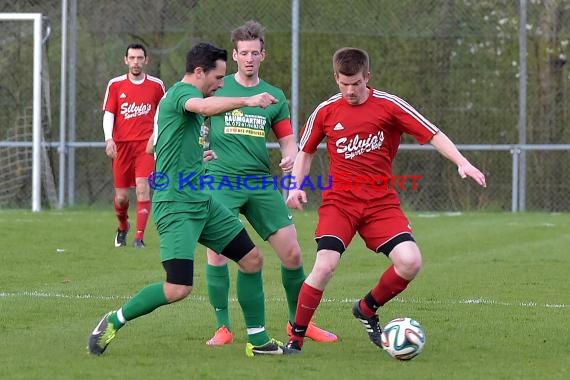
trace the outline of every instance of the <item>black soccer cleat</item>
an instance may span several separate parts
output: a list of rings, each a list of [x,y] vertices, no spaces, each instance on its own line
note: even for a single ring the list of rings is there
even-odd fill
[[[108,321],[108,316],[113,313],[111,311],[103,316],[94,329],[89,338],[88,345],[88,349],[91,354],[96,355],[101,355],[106,349],[108,345],[115,337],[117,331],[114,327],[112,323]]]
[[[270,341],[263,345],[255,346],[251,343],[247,343],[245,351],[247,357],[252,357],[260,355],[289,355],[298,353],[299,351],[294,350],[287,347],[280,342],[274,339],[270,339]]]
[[[115,245],[115,247],[122,247],[126,246],[127,242],[127,234],[129,230],[130,229],[124,230],[117,229],[117,230],[114,243]]]
[[[379,316],[376,314],[371,317],[368,317],[362,314],[359,306],[360,300],[357,300],[352,308],[352,312],[355,318],[361,322],[364,326],[368,334],[370,341],[382,349],[382,343],[381,338],[382,334],[382,330],[379,323]]]
[[[143,240],[141,239],[135,239],[133,242],[133,247],[136,248],[144,248],[145,246],[145,244]]]
[[[298,340],[292,339],[291,338],[285,346],[287,349],[291,350],[292,353],[300,353],[301,351],[301,345],[300,345]]]

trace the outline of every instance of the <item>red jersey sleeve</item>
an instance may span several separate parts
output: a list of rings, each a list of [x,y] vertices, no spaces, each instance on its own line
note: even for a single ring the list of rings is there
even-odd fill
[[[411,135],[422,145],[428,143],[439,130],[439,129],[410,105],[399,97],[389,94],[385,94],[386,98],[390,100],[391,108],[391,112],[396,124],[404,132]]]
[[[112,113],[115,114],[117,109],[117,105],[116,86],[113,86],[114,81],[109,81],[105,94],[105,96],[103,102],[102,109],[103,111],[107,111]]]
[[[325,138],[324,123],[324,116],[325,110],[323,109],[324,103],[322,103],[310,116],[301,131],[300,146],[301,151],[311,154],[315,152],[321,141]]]

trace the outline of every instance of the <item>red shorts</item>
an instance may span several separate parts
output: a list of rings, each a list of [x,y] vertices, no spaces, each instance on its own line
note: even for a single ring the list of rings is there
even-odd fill
[[[354,191],[324,191],[323,196],[323,201],[318,211],[319,219],[315,234],[316,239],[326,236],[336,237],[342,241],[346,249],[357,232],[362,237],[367,247],[377,253],[380,247],[399,235],[407,233],[412,235],[412,230],[407,218],[401,209],[399,199],[395,191],[381,191],[371,188]]]
[[[117,156],[112,162],[115,188],[126,188],[135,187],[136,183],[135,178],[147,178],[154,170],[155,164],[154,155],[146,153],[147,140],[141,140],[143,141],[121,142],[116,142],[117,152]]]

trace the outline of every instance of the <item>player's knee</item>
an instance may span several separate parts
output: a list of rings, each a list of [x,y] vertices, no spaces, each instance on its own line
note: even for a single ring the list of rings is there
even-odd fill
[[[263,263],[263,257],[260,251],[257,247],[252,248],[242,259],[237,262],[242,272],[249,273],[254,273],[258,272],[262,269]]]
[[[146,183],[140,184],[142,183],[137,182],[135,193],[136,193],[137,200],[141,201],[145,201],[150,200],[150,192],[149,185]]]
[[[210,249],[207,249],[207,261],[209,265],[216,266],[222,266],[227,264],[228,260],[224,255],[218,254],[214,251]]]
[[[129,198],[128,195],[118,194],[115,195],[115,203],[122,207],[126,206],[129,202]]]
[[[188,296],[191,292],[193,287],[188,285],[171,284],[167,283],[164,287],[165,296],[170,303],[172,303],[183,299]]]
[[[409,247],[409,249],[399,249],[394,251],[390,256],[395,268],[400,275],[406,279],[410,280],[414,278],[419,272],[421,268],[422,264],[422,258],[420,252],[415,243],[409,243],[414,245],[413,247]]]
[[[333,276],[335,271],[336,267],[333,263],[326,261],[317,260],[314,265],[312,270],[311,275],[318,283],[323,284],[328,283]]]
[[[402,261],[396,269],[408,280],[415,278],[421,269],[422,263],[421,255],[413,255],[415,256],[408,257]]]
[[[295,269],[299,268],[302,264],[302,256],[300,246],[297,244],[290,244],[283,253],[279,255],[283,266],[289,269]]]

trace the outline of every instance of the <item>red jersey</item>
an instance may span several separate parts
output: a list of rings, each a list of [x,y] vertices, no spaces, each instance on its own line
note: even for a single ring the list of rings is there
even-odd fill
[[[113,141],[120,142],[148,140],[153,131],[154,118],[157,106],[165,92],[163,83],[160,79],[146,74],[142,83],[136,84],[129,80],[128,75],[127,74],[111,79],[108,83],[103,104],[103,111],[107,111],[114,114]]]
[[[429,142],[438,129],[405,101],[394,95],[371,88],[369,98],[361,105],[351,105],[343,99],[340,93],[320,104],[310,116],[303,129],[300,142],[300,150],[311,154],[315,152],[319,143],[326,137],[330,163],[329,174],[336,183],[335,178],[347,180],[346,176],[350,173],[352,180],[367,184],[369,180],[359,181],[357,177],[392,179],[392,162],[398,150],[403,132],[412,135],[421,145]]]

